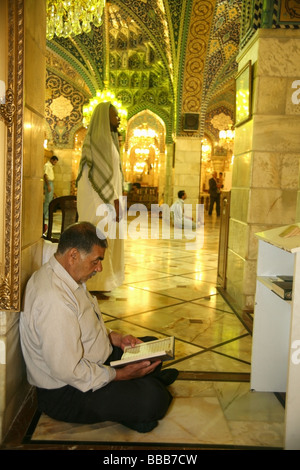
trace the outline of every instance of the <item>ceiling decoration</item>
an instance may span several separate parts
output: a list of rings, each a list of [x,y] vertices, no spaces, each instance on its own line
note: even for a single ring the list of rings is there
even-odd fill
[[[203,83],[208,46],[212,21],[214,16],[215,0],[194,0],[191,14],[190,25],[187,41],[187,46],[185,56],[185,70],[182,95],[182,108],[183,112],[189,112],[194,113],[200,111],[202,98]]]
[[[68,82],[83,103],[75,110],[79,112],[83,104],[87,104],[97,91],[108,87],[127,110],[129,119],[147,109],[162,120],[166,127],[166,143],[172,142],[173,136],[183,134],[181,123],[181,114],[187,111],[200,112],[202,125],[204,128],[206,109],[212,111],[214,96],[220,93],[223,87],[228,88],[228,82],[233,80],[237,67],[235,60],[238,51],[241,8],[241,0],[113,0],[106,2],[106,19],[100,27],[92,26],[91,31],[71,38],[55,37],[47,43],[47,75],[49,83],[57,82],[62,90],[61,83]],[[74,128],[79,129],[83,117],[78,115],[78,123],[72,122],[73,128],[65,121],[65,139],[61,145],[71,146]],[[52,84],[51,93],[47,95],[47,105],[46,118],[50,127],[56,118],[51,114],[51,101],[54,97]],[[224,93],[222,107],[227,107],[225,102],[229,95]],[[227,109],[233,108],[232,101]]]

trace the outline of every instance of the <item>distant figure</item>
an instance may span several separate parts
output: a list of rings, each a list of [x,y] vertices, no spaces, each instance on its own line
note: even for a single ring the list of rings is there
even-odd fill
[[[116,237],[109,239],[103,266],[104,272],[101,276],[97,275],[86,284],[90,291],[110,291],[124,283],[124,240],[119,238],[119,222],[122,217],[122,210],[119,199],[123,194],[123,179],[119,149],[119,139],[118,128],[120,121],[116,108],[109,102],[103,102],[96,107],[92,116],[86,136],[83,144],[82,153],[77,180],[77,208],[80,221],[88,221],[97,226],[102,216],[97,214],[97,210],[102,204],[109,211],[110,217],[116,221]]]
[[[220,190],[223,189],[224,185],[224,180],[223,173],[221,172],[219,172],[219,176],[217,182],[218,186]]]
[[[43,232],[47,231],[47,227],[49,215],[49,205],[52,200],[54,196],[54,181],[55,177],[54,172],[54,167],[58,161],[58,157],[54,155],[49,159],[44,166],[44,200],[43,211],[44,225]]]
[[[192,218],[185,216],[184,211],[184,201],[187,197],[187,196],[184,190],[180,190],[178,193],[178,198],[173,204],[170,209],[171,215],[173,214],[174,224],[175,227],[178,228],[195,229],[196,225]]]
[[[136,182],[132,184],[132,189],[136,191],[136,190],[141,188],[141,184],[137,182]]]
[[[215,203],[216,203],[216,210],[217,216],[220,216],[220,190],[218,186],[217,177],[217,172],[214,172],[212,176],[209,180],[209,190],[210,198],[209,215],[212,215],[213,208]]]

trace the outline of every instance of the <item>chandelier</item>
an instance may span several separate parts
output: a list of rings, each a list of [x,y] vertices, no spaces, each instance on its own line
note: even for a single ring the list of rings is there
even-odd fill
[[[230,128],[232,127],[229,123],[228,127],[230,127],[226,130],[221,130],[219,133],[219,142],[220,146],[229,150],[233,150],[234,145],[235,131]]]
[[[134,137],[138,139],[142,139],[147,140],[147,139],[151,141],[157,137],[157,133],[152,129],[150,127],[150,130],[146,124],[144,124],[142,128],[138,128],[134,129]]]
[[[133,151],[135,151],[135,154],[142,156],[146,157],[145,158],[149,156],[150,150],[145,148],[137,148]]]
[[[91,22],[97,27],[101,26],[103,10],[105,5],[105,0],[47,0],[47,23],[46,36],[48,40],[53,39],[54,35],[65,38],[78,35],[82,33],[88,33],[91,29]]]
[[[202,161],[207,162],[210,160],[211,160],[211,154],[212,148],[210,143],[209,142],[205,137],[201,142],[201,143]]]
[[[148,174],[149,170],[157,170],[159,164],[158,135],[156,131],[149,127],[147,123],[145,123],[134,129],[130,138],[130,146],[127,152],[127,155],[129,160],[133,159],[134,163],[131,162],[133,173],[140,177],[144,174]]]
[[[121,103],[116,100],[114,93],[109,90],[105,88],[103,91],[97,90],[95,97],[91,98],[88,105],[83,106],[83,126],[87,128],[90,122],[91,117],[95,108],[99,103],[104,102],[110,102],[117,109],[120,120],[120,125],[119,130],[124,131],[126,127],[127,114],[127,110],[123,108]]]
[[[145,171],[146,163],[147,162],[136,162],[133,169],[134,173],[143,173]]]

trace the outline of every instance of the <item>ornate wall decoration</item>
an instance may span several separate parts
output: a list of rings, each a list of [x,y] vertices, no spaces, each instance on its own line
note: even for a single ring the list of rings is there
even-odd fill
[[[281,22],[285,22],[300,23],[300,5],[299,1],[295,0],[285,0],[281,2],[280,11],[280,20]]]
[[[263,2],[260,0],[244,0],[243,5],[240,42],[241,48],[244,48],[247,43],[258,28],[276,28],[299,29],[300,25],[300,8],[298,0],[271,0],[267,2]]]
[[[74,87],[82,92],[86,96],[87,100],[91,97],[90,85],[86,75],[84,74],[80,64],[77,64],[72,61],[70,62],[63,57],[67,54],[62,52],[62,56],[55,52],[51,49],[46,49],[46,66],[48,70],[55,74],[59,76],[63,79],[71,83]]]
[[[1,247],[4,251],[2,258],[4,259],[3,270],[0,274],[0,309],[8,311],[20,311],[20,269],[21,247],[21,209],[22,187],[22,151],[23,129],[23,73],[24,51],[24,21],[23,0],[11,0],[7,2],[8,8],[8,67],[7,88],[13,100],[14,112],[11,119],[6,128],[6,182],[5,193],[1,194],[5,218],[3,222],[4,243]]]
[[[48,91],[48,97],[46,101],[45,117],[52,134],[50,140],[56,148],[74,148],[74,134],[82,125],[82,107],[86,100],[84,95],[63,79],[52,73],[47,70],[46,83],[46,88]]]
[[[173,35],[170,34],[171,40],[174,44],[173,48],[176,51],[178,47],[179,41],[180,30],[182,18],[182,3],[177,0],[169,0],[168,3],[168,10],[170,17],[169,28],[172,29]]]
[[[227,128],[228,124],[233,124],[233,115],[229,113],[229,112],[226,106],[219,105],[218,107],[213,110],[209,111],[206,115],[205,132],[214,142],[218,142],[219,138],[219,130]],[[224,116],[224,125],[220,128],[218,127],[219,121],[219,116]]]
[[[229,1],[226,2],[218,2],[216,6],[212,31],[210,36],[208,52],[206,62],[203,90],[203,95],[201,113],[200,134],[211,131],[211,125],[207,117],[207,113],[211,114],[211,109],[222,107],[226,110],[226,114],[233,116],[235,99],[235,89],[234,80],[237,70],[237,66],[236,57],[239,51],[240,24],[242,8],[242,0]]]
[[[212,22],[215,4],[215,0],[194,0],[192,9],[189,36],[187,42],[187,46],[185,64],[185,72],[182,95],[182,113],[195,112],[199,112],[201,107],[203,78],[210,31]]]
[[[211,89],[216,90],[220,85],[223,86],[228,77],[232,78],[237,70],[237,65],[235,59],[239,49],[240,22],[241,14],[241,0],[237,0],[233,3],[227,2],[223,2],[216,6],[214,21],[214,26],[211,32],[209,43],[207,60],[206,61],[206,66],[203,93],[206,98]]]

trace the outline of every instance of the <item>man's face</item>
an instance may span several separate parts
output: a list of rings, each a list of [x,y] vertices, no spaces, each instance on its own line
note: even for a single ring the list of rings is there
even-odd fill
[[[112,131],[117,132],[120,122],[120,117],[119,119],[118,113],[115,107],[111,106],[110,105],[109,112],[110,126]]]
[[[79,283],[84,283],[98,272],[102,272],[102,262],[104,258],[105,249],[97,245],[94,245],[90,253],[87,254],[80,252],[77,250],[74,252],[72,268],[71,267],[72,273],[70,273],[75,281]]]

